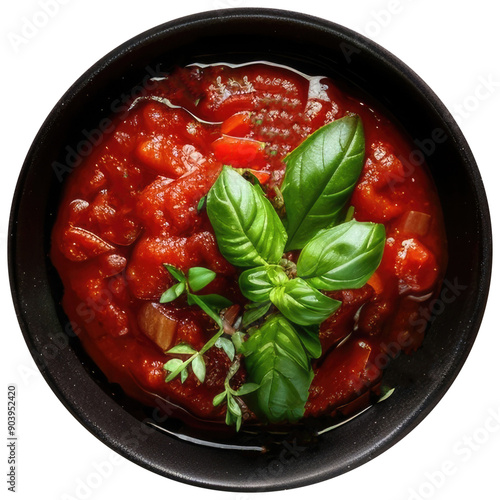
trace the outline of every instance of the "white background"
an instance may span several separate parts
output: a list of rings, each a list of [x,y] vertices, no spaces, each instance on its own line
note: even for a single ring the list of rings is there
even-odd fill
[[[207,499],[245,500],[260,497],[275,500],[314,497],[397,500],[490,498],[499,500],[500,416],[498,313],[494,305],[500,303],[498,272],[494,271],[489,303],[477,341],[461,373],[442,401],[414,431],[384,454],[361,467],[338,478],[304,488],[265,494],[246,494],[204,490],[165,479],[120,458],[83,428],[55,397],[36,368],[25,345],[11,303],[6,262],[6,245],[10,205],[17,177],[29,146],[42,122],[63,93],[94,62],[127,39],[163,22],[195,12],[232,7],[275,7],[308,13],[342,24],[375,40],[414,69],[433,89],[458,120],[479,165],[488,194],[495,233],[500,213],[498,144],[500,100],[500,32],[498,28],[499,10],[491,0],[358,0],[354,1],[314,0],[300,1],[194,0],[169,2],[162,0],[119,1],[87,0],[46,0],[55,5],[46,23],[20,43],[26,21],[43,22],[43,0],[3,1],[0,46],[2,53],[0,159],[1,164],[0,203],[2,338],[1,436],[6,433],[7,384],[18,385],[18,473],[17,498],[67,499],[148,498],[185,498],[197,493]],[[0,490],[6,491],[7,447],[0,446]]]

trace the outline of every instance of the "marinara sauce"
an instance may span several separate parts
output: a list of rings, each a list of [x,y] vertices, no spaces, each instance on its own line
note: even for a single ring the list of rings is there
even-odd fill
[[[101,141],[68,178],[53,231],[51,257],[64,285],[62,304],[83,345],[110,381],[119,384],[128,395],[149,406],[165,400],[198,420],[223,423],[225,410],[212,404],[214,396],[222,391],[230,360],[217,346],[206,352],[207,377],[202,385],[191,372],[184,384],[178,378],[166,384],[163,366],[171,356],[164,352],[182,341],[199,350],[216,331],[213,322],[198,308],[179,298],[173,303],[159,305],[160,295],[175,282],[162,264],[169,264],[184,271],[198,265],[215,271],[218,277],[204,289],[204,293],[218,293],[243,306],[246,301],[237,288],[238,271],[220,255],[209,219],[200,204],[226,163],[255,175],[271,198],[285,175],[283,158],[320,126],[354,112],[361,117],[365,132],[366,150],[365,165],[351,199],[355,220],[384,223],[387,237],[382,263],[367,284],[360,289],[326,293],[343,304],[320,328],[323,356],[312,363],[315,370],[304,417],[333,416],[358,403],[376,386],[388,361],[402,352],[411,352],[422,343],[428,316],[428,303],[437,295],[447,259],[441,211],[435,189],[425,167],[409,162],[414,147],[398,127],[369,103],[345,92],[329,78],[307,76],[287,68],[262,62],[244,65],[193,65],[151,80],[126,111],[117,115]],[[231,382],[236,387],[245,381],[244,363]]]

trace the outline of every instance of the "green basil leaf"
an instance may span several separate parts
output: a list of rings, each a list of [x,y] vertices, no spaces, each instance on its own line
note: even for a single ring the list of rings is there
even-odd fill
[[[207,196],[207,212],[214,230],[219,248],[223,256],[233,265],[241,267],[252,267],[272,263],[277,263],[281,258],[286,241],[287,235],[282,223],[272,205],[258,186],[254,186],[229,167],[225,166]]]
[[[295,327],[302,343],[307,352],[311,357],[316,359],[320,357],[322,353],[322,348],[319,336],[319,325],[305,326],[296,325]]]
[[[200,382],[203,383],[205,379],[206,371],[206,367],[204,359],[202,355],[198,355],[193,359],[192,364],[192,368],[193,372]]]
[[[162,294],[159,300],[160,303],[167,303],[172,301],[176,299],[183,294],[186,289],[185,282],[179,282],[168,289]]]
[[[169,272],[174,278],[180,282],[182,282],[186,280],[185,274],[180,270],[171,265],[163,263],[163,265]]]
[[[304,247],[297,262],[297,274],[314,287],[323,290],[336,290],[358,288],[364,285],[376,270],[381,261],[385,245],[385,229],[383,225],[352,220],[321,232]]]
[[[215,279],[216,275],[214,271],[201,267],[194,267],[189,269],[187,277],[189,286],[191,290],[195,292],[201,290]]]
[[[270,300],[280,311],[283,315],[291,321],[300,325],[309,325],[320,324],[330,316],[342,303],[329,297],[328,297],[317,290],[299,277],[289,281],[283,286],[274,288],[270,294]]]
[[[286,210],[286,228],[289,236],[285,251],[300,249],[321,230],[331,226],[339,216],[344,206],[349,199],[363,167],[365,148],[364,134],[361,119],[357,116],[349,116],[334,121],[322,127],[312,134],[287,156],[284,160],[287,166],[282,187],[282,192]]]
[[[281,315],[272,315],[240,348],[245,356],[245,364],[250,382],[260,385],[252,396],[255,400],[258,412],[270,422],[279,422],[284,421],[295,422],[303,416],[309,388],[313,377],[310,361],[295,329],[289,321]]]
[[[256,267],[242,272],[239,278],[239,286],[241,291],[245,297],[254,302],[265,302],[269,300],[269,294],[274,287],[282,285],[288,281],[288,278],[281,266],[274,265]]]
[[[246,328],[253,323],[262,317],[266,315],[272,305],[273,304],[269,301],[262,303],[251,303],[245,306],[245,311],[242,318],[242,327]]]

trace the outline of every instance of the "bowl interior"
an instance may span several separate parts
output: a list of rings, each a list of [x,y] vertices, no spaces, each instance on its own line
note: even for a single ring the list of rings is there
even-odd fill
[[[464,138],[448,112],[426,85],[405,65],[372,42],[340,26],[301,14],[263,9],[230,9],[193,16],[168,23],[135,37],[103,58],[77,81],[55,107],[43,125],[28,154],[16,190],[11,217],[9,261],[13,295],[21,327],[31,352],[55,393],[82,424],[112,448],[141,465],[163,475],[200,486],[230,490],[260,491],[296,487],[336,476],[371,459],[395,443],[419,423],[443,396],[463,364],[478,330],[486,300],[491,269],[491,234],[486,197],[476,165]],[[102,137],[103,121],[123,106],[127,96],[139,94],[146,79],[178,65],[220,62],[239,63],[261,60],[287,65],[304,72],[338,78],[373,97],[401,123],[415,143],[416,158],[425,157],[441,198],[449,246],[449,263],[441,297],[435,304],[429,330],[422,348],[410,357],[401,356],[388,367],[384,379],[398,388],[391,397],[333,431],[322,435],[313,446],[303,447],[292,436],[278,441],[275,450],[265,454],[236,446],[218,450],[185,441],[144,422],[152,415],[107,381],[81,347],[59,303],[62,293],[60,281],[48,258],[51,231],[65,177],[85,157],[82,141]],[[80,391],[73,391],[76,380]]]

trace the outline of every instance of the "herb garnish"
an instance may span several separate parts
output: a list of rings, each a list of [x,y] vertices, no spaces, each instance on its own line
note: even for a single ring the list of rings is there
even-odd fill
[[[254,185],[229,166],[225,166],[204,201],[209,219],[213,227],[220,252],[232,264],[242,270],[239,279],[240,292],[249,300],[238,326],[239,331],[230,338],[225,338],[220,312],[232,302],[220,296],[195,294],[214,279],[215,273],[203,268],[191,268],[187,275],[170,266],[165,266],[178,281],[162,295],[161,302],[170,302],[186,292],[189,304],[196,304],[219,325],[219,331],[198,351],[183,344],[174,347],[167,353],[191,355],[186,361],[175,358],[165,364],[168,382],[180,374],[182,382],[188,377],[187,366],[191,366],[196,377],[203,383],[205,375],[204,353],[214,345],[223,349],[233,363],[226,377],[225,390],[214,398],[214,406],[225,403],[227,407],[226,423],[239,429],[242,421],[240,398],[248,394],[249,407],[262,419],[270,422],[297,421],[302,417],[313,375],[311,360],[320,356],[319,325],[342,304],[321,292],[362,287],[380,265],[385,242],[385,229],[383,225],[353,220],[351,208],[346,212],[346,206],[362,169],[365,149],[362,124],[359,116],[349,116],[330,123],[317,130],[284,159],[287,166],[281,191],[285,210],[278,213],[258,183]],[[244,360],[248,382],[236,390],[231,388],[230,380],[239,368],[241,355]],[[283,253],[290,250],[301,250],[297,263],[283,259]]]

